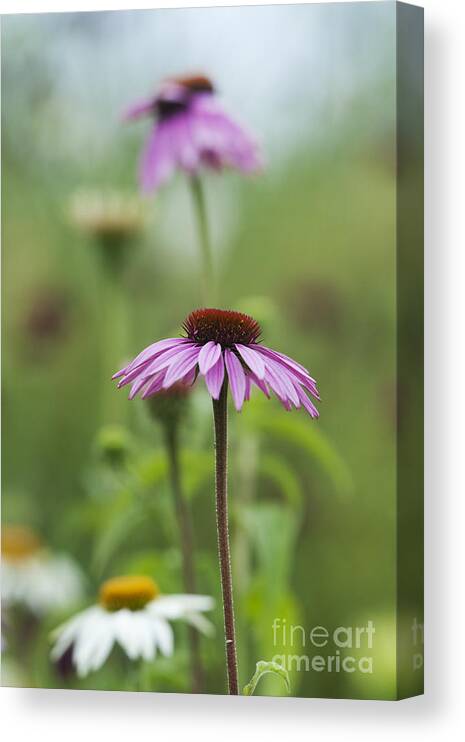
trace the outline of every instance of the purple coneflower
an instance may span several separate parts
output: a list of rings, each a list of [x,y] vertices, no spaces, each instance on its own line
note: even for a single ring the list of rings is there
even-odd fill
[[[234,696],[239,694],[230,554],[227,495],[227,396],[229,384],[236,409],[241,410],[244,401],[249,399],[253,384],[268,397],[273,392],[286,409],[304,407],[311,417],[318,417],[318,412],[309,396],[319,399],[316,383],[304,367],[287,356],[260,344],[261,328],[251,316],[239,312],[208,308],[195,310],[188,316],[183,325],[186,336],[158,341],[144,350],[127,366],[115,374],[113,378],[120,378],[119,387],[132,383],[130,399],[140,393],[143,398],[149,397],[178,383],[193,384],[198,374],[203,375],[213,402],[215,435],[216,493],[216,514],[224,616],[226,657],[229,693]]]
[[[253,173],[262,167],[257,145],[250,135],[223,110],[216,96],[212,82],[205,75],[171,77],[162,83],[157,94],[132,106],[125,114],[125,120],[135,120],[148,115],[155,121],[142,155],[139,171],[139,180],[143,192],[155,191],[168,180],[176,170],[181,170],[189,177],[197,220],[204,275],[204,302],[215,301],[215,279],[205,200],[200,174],[204,170],[219,172],[226,168],[236,169],[243,173]]]
[[[152,117],[155,123],[147,142],[140,165],[140,184],[144,191],[155,190],[168,180],[177,168],[191,175],[197,175],[204,168],[218,171],[229,167],[248,173],[258,170],[261,164],[256,143],[247,132],[225,113],[216,98],[213,84],[205,75],[172,77],[162,83],[157,94],[132,106],[126,113],[125,118],[131,120],[146,116]]]
[[[151,345],[144,350],[128,365],[116,373],[113,378],[120,378],[119,387],[132,383],[130,400],[140,393],[144,399],[181,381],[185,384],[192,384],[199,374],[203,375],[210,395],[215,400],[219,399],[224,379],[228,378],[235,407],[240,412],[244,402],[249,399],[252,385],[257,386],[268,398],[272,391],[286,409],[304,407],[312,417],[318,417],[318,412],[307,392],[319,400],[316,383],[305,368],[290,358],[259,343],[261,332],[259,324],[251,317],[243,313],[217,309],[197,309],[189,315],[183,325],[186,337],[164,339]]]

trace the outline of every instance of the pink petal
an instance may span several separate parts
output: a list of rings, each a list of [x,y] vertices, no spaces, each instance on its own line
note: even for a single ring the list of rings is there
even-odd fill
[[[225,349],[225,362],[234,402],[237,411],[241,410],[244,400],[246,387],[245,376],[241,363],[232,351]]]
[[[163,382],[165,375],[166,371],[164,370],[157,374],[150,380],[142,394],[142,399],[145,399],[150,396],[158,392],[162,389]]]
[[[294,370],[299,371],[305,375],[316,384],[315,379],[312,378],[306,368],[294,360],[284,354],[264,346],[255,343],[252,347],[256,350],[264,355],[267,355],[275,360],[281,361],[287,365]]]
[[[213,399],[218,399],[222,388],[224,377],[224,365],[223,356],[220,354],[219,358],[214,366],[210,368],[205,377],[205,381],[210,394]]]
[[[115,379],[119,378],[124,375],[127,371],[127,367],[124,367],[118,371],[114,374],[112,376],[112,380],[117,380]]]
[[[155,125],[151,132],[142,155],[139,172],[139,178],[141,187],[144,192],[148,192],[156,189],[164,183],[171,175],[176,165],[176,155],[173,148],[172,133],[170,122]]]
[[[170,132],[171,136],[171,144],[176,162],[184,170],[190,174],[196,173],[199,167],[200,161],[200,150],[196,147],[192,137],[189,114],[175,116],[172,123]]]
[[[221,345],[214,342],[215,341],[210,341],[203,346],[200,352],[199,357],[199,368],[200,372],[204,375],[214,366],[218,359],[221,354]]]
[[[246,173],[258,170],[263,167],[256,143],[246,130],[235,122],[222,108],[215,97],[210,95],[197,95],[191,105],[191,118],[194,141],[202,149],[204,161],[208,161],[208,154],[217,169],[219,165],[234,167]]]
[[[195,382],[197,373],[197,369],[194,367],[181,379],[182,383],[187,386],[190,386]]]
[[[143,375],[147,378],[156,372],[171,365],[173,359],[192,350],[195,346],[191,343],[176,346],[164,351],[155,358],[143,371]]]
[[[300,388],[298,391],[301,402],[304,407],[311,416],[313,418],[317,418],[320,416],[318,411],[304,391]]]
[[[272,360],[276,363],[285,367],[295,378],[302,385],[317,399],[320,399],[315,380],[311,377],[306,369],[296,362],[284,355],[263,346],[258,345],[254,345],[255,350],[263,356]]]
[[[314,382],[295,371],[290,371],[290,374],[294,377],[294,381],[295,385],[301,384],[305,388],[318,400],[320,400],[320,396],[317,388]]]
[[[133,384],[129,393],[128,398],[130,400],[132,400],[146,383],[147,383],[147,380],[142,377],[139,377]]]
[[[260,379],[264,379],[265,375],[265,364],[260,354],[244,345],[239,344],[235,344],[235,347],[247,365],[256,376]]]
[[[319,393],[314,380],[306,373],[305,374],[297,370],[293,369],[286,363],[280,359],[276,361],[278,366],[284,367],[286,371],[291,377],[295,385],[299,384],[305,387],[316,399],[320,399]]]
[[[127,121],[136,120],[142,117],[153,113],[155,106],[155,100],[153,98],[142,100],[132,105],[123,113],[123,120]]]
[[[193,368],[197,365],[198,361],[199,350],[197,347],[184,351],[179,354],[168,367],[165,378],[163,382],[163,388],[168,388],[177,381],[181,379]]]
[[[266,369],[272,371],[276,379],[278,379],[282,389],[285,391],[286,398],[293,403],[297,407],[301,406],[298,394],[291,375],[288,369],[281,364],[276,363],[268,359],[266,363]]]
[[[271,388],[278,398],[283,404],[288,402],[288,392],[285,384],[279,375],[275,371],[272,366],[267,365],[266,370],[266,374],[265,379]]]
[[[270,393],[266,383],[264,380],[261,380],[252,373],[250,373],[246,376],[250,377],[251,381],[264,393],[267,398],[270,398]]]
[[[160,352],[176,345],[183,344],[188,341],[184,338],[168,338],[156,342],[152,344],[139,353],[127,366],[116,373],[112,378],[115,379],[130,372],[137,366],[148,360],[153,356],[154,357]]]
[[[141,375],[146,368],[151,364],[150,358],[149,360],[142,364],[137,366],[131,371],[125,375],[123,379],[120,380],[117,386],[118,389],[123,387]]]

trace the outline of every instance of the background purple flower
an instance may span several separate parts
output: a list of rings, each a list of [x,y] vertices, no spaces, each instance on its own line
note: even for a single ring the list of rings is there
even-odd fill
[[[304,367],[287,356],[258,343],[261,332],[259,324],[248,315],[237,312],[217,309],[199,309],[189,315],[183,325],[187,337],[165,339],[154,343],[141,352],[131,363],[114,375],[113,379],[120,378],[118,388],[132,383],[129,398],[134,398],[139,392],[144,399],[179,382],[192,385],[199,374],[203,375],[209,392],[213,399],[219,398],[224,379],[228,377],[235,406],[238,412],[250,397],[252,385],[260,389],[268,398],[272,391],[286,409],[304,407],[311,417],[318,417],[318,412],[308,394],[319,400],[316,382]]]
[[[248,174],[261,168],[261,162],[256,143],[248,133],[224,112],[216,97],[212,83],[204,76],[171,78],[162,84],[157,95],[147,100],[136,103],[126,113],[125,118],[131,121],[148,115],[155,120],[142,155],[139,174],[141,188],[145,191],[155,190],[168,180],[176,169],[180,169],[191,175],[196,175],[204,168],[220,171],[227,166]]]

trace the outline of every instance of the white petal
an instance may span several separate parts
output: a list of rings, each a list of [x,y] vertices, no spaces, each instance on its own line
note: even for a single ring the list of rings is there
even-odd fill
[[[151,625],[152,623],[152,618],[145,610],[141,611],[131,611],[127,609],[123,609],[113,614],[113,628],[115,639],[120,645],[131,660],[135,660],[141,657],[147,660],[152,660],[155,655],[156,644],[154,639]]]
[[[116,641],[119,643],[130,659],[136,659],[139,655],[139,635],[138,628],[137,613],[127,609],[123,609],[113,614],[114,621],[113,628]]]
[[[98,664],[94,661],[94,657],[100,646],[101,642],[111,639],[111,645],[113,644],[112,623],[112,614],[108,613],[96,605],[94,608],[87,612],[87,615],[81,624],[80,630],[76,638],[73,651],[73,662],[76,666],[77,672],[80,677],[84,677],[92,670],[98,669],[103,663],[104,659]]]
[[[173,654],[174,646],[174,636],[173,631],[169,623],[161,618],[151,617],[153,634],[156,640],[158,646],[164,656],[170,656]]]
[[[51,634],[51,638],[55,643],[50,654],[52,660],[54,661],[60,658],[72,644],[79,633],[82,621],[88,611],[85,611],[78,614],[66,622],[57,627]]]
[[[39,553],[16,564],[8,563],[7,559],[2,560],[2,582],[1,586],[2,598],[6,603],[23,603],[33,612],[40,615],[54,608],[63,608],[79,599],[82,593],[83,577],[77,565],[67,557],[45,553]]]
[[[163,595],[157,598],[150,603],[147,608],[152,614],[169,619],[174,619],[183,617],[190,612],[197,612],[211,610],[214,605],[214,600],[210,596],[191,594],[181,594],[177,595]]]
[[[98,647],[96,649],[91,661],[90,670],[94,671],[100,668],[104,664],[108,657],[113,647],[114,641],[113,635],[111,633],[107,633],[99,636],[101,637]]]
[[[210,636],[214,635],[215,631],[214,624],[203,615],[198,613],[193,612],[186,614],[185,618],[186,622],[193,626],[200,632],[206,636]]]
[[[156,639],[153,626],[153,619],[146,611],[144,620],[140,625],[140,656],[146,661],[152,661],[156,654]]]
[[[74,642],[79,630],[79,622],[73,623],[70,622],[70,624],[63,628],[63,632],[58,635],[54,644],[50,652],[50,657],[52,661],[58,660],[69,648]]]

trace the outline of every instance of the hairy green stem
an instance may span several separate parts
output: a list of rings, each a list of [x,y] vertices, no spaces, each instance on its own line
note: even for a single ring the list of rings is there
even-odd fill
[[[223,603],[226,657],[229,695],[239,695],[236,643],[231,566],[229,536],[228,512],[227,473],[227,403],[228,383],[226,377],[218,400],[213,400],[214,424],[215,428],[216,498],[216,510],[217,532]]]

